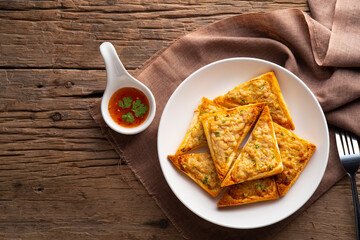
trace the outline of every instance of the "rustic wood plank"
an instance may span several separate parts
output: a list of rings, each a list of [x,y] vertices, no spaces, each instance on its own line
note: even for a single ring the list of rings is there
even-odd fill
[[[13,70],[0,70],[2,91],[0,91],[0,100],[2,104],[0,115],[0,193],[0,238],[47,239],[62,239],[65,235],[70,239],[120,238],[125,239],[181,239],[182,237],[170,223],[133,174],[105,138],[101,135],[101,131],[91,118],[88,112],[89,105],[103,90],[105,83],[105,71],[53,70]],[[60,118],[55,118],[53,114],[60,114]],[[80,103],[75,108],[74,102]]]
[[[297,218],[286,228],[278,234],[277,239],[282,240],[289,239],[289,235],[293,239],[356,239],[354,216],[352,205],[351,189],[349,179],[346,177],[334,186],[325,194]],[[359,181],[359,175],[356,180]]]
[[[299,0],[292,2],[271,0],[265,1],[240,1],[234,0],[221,3],[215,0],[195,1],[134,1],[130,4],[127,0],[117,1],[89,1],[76,0],[72,1],[15,1],[15,4],[9,4],[5,1],[0,2],[0,9],[5,9],[0,12],[0,51],[2,56],[0,60],[0,67],[13,68],[68,68],[91,69],[102,69],[104,65],[98,49],[100,44],[105,41],[112,41],[128,69],[135,69],[160,49],[167,46],[174,40],[185,34],[215,21],[241,13],[270,11],[275,9],[296,8],[308,11],[306,0]]]
[[[30,239],[58,238],[63,235],[73,239],[115,238],[119,236],[123,239],[181,239],[181,236],[169,222],[136,178],[102,135],[100,130],[92,120],[88,112],[88,104],[94,101],[93,94],[101,94],[105,84],[105,70],[37,69],[2,69],[0,74],[4,87],[0,94],[0,101],[13,100],[17,102],[2,106],[7,111],[0,111],[0,173],[0,203],[0,238],[16,237]],[[345,178],[335,186],[278,235],[276,239],[287,239],[290,235],[295,239],[321,239],[325,236],[329,239],[346,239],[354,237],[352,203],[349,181]],[[51,117],[58,112],[62,117],[57,121]],[[72,102],[81,103],[74,109]]]
[[[105,85],[104,65],[97,47],[104,41],[112,41],[127,69],[134,70],[159,50],[183,35],[215,21],[241,13],[270,11],[275,9],[296,8],[309,12],[306,0],[288,0],[232,1],[220,2],[215,0],[163,1],[126,1],[70,0],[56,1],[17,0],[10,2],[0,1],[0,204],[0,239],[182,239],[180,234],[164,215],[128,167],[102,135],[100,130],[88,113],[89,104],[102,95]],[[355,239],[351,193],[348,179],[344,178],[293,222],[277,235],[275,239]]]

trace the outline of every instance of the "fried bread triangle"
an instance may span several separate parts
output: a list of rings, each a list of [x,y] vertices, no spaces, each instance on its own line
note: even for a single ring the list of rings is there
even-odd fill
[[[218,177],[210,153],[193,153],[192,154],[176,155],[169,155],[168,158],[176,167],[188,176],[193,180],[201,187],[212,196],[215,197],[220,193],[222,189],[220,186],[220,181]]]
[[[246,144],[245,145],[221,184],[222,187],[240,183],[246,181],[258,179],[274,175],[280,173],[283,169],[282,163],[275,135],[273,123],[269,112],[269,108],[265,106]]]
[[[283,165],[283,171],[275,176],[275,180],[279,191],[280,196],[284,196],[295,182],[298,178],[314,152],[316,148],[315,145],[299,137],[289,130],[274,123],[275,132],[280,152]]]
[[[266,178],[258,179],[237,184],[228,187],[226,191],[217,203],[218,207],[222,207],[238,205],[262,201],[275,199],[279,198],[279,195],[274,178],[275,177],[268,177]]]
[[[224,95],[218,97],[214,99],[214,102],[229,108],[235,107],[240,105],[244,105],[261,102],[266,102],[270,110],[271,116],[273,121],[288,129],[293,130],[295,129],[290,113],[281,91],[278,82],[274,73],[273,72],[269,72],[252,79],[251,80],[237,86]]]
[[[202,146],[206,145],[206,139],[201,121],[201,117],[206,114],[214,113],[218,111],[226,109],[226,108],[215,103],[207,98],[203,97],[200,104],[194,112],[192,120],[183,140],[175,154],[176,155],[184,154]]]
[[[216,113],[203,116],[202,121],[207,141],[219,179],[223,180],[226,174],[237,154],[238,147],[252,127],[265,105],[265,103],[260,103],[242,106],[231,109],[220,111]]]

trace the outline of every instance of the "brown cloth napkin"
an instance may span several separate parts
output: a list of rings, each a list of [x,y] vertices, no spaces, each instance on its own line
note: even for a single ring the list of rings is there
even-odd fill
[[[291,216],[278,223],[260,229],[240,230],[227,228],[215,225],[199,217],[186,208],[176,197],[170,189],[165,180],[160,167],[157,152],[157,134],[159,121],[166,102],[179,84],[194,71],[212,62],[222,59],[234,57],[251,57],[264,59],[283,66],[301,78],[317,97],[325,113],[329,124],[341,127],[360,135],[359,122],[357,118],[360,114],[360,47],[359,22],[360,10],[356,1],[345,0],[340,2],[332,1],[310,1],[309,3],[314,19],[298,10],[284,10],[268,13],[239,15],[212,24],[179,39],[145,63],[134,75],[151,89],[157,101],[157,111],[155,119],[148,129],[136,136],[124,136],[114,132],[106,126],[101,116],[99,100],[90,109],[91,114],[122,159],[126,162],[171,221],[186,238],[193,239],[262,239],[271,238],[345,175],[338,159],[337,151],[334,145],[333,127],[330,126],[331,145],[328,166],[323,180],[313,196],[303,207]]]

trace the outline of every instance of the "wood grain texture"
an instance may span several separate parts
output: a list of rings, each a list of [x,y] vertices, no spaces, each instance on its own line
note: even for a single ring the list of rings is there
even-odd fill
[[[215,21],[241,13],[262,12],[287,8],[297,8],[309,12],[306,0],[282,1],[278,0],[248,1],[231,0],[224,2],[214,0],[164,1],[115,1],[84,1],[80,0],[48,1],[17,0],[11,2],[0,0],[0,211],[0,239],[182,239],[181,235],[169,221],[133,174],[112,148],[88,113],[88,107],[96,99],[101,97],[105,86],[105,76],[104,65],[98,49],[101,42],[110,41],[114,44],[126,68],[134,70],[155,53],[183,35]],[[355,239],[355,234],[350,186],[348,179],[343,179],[299,217],[277,235],[276,239]]]

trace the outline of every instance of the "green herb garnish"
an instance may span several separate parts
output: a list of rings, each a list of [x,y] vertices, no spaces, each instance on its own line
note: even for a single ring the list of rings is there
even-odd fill
[[[124,109],[125,108],[129,108],[131,106],[132,100],[131,96],[129,97],[125,97],[124,96],[123,101],[119,100],[118,103],[119,106]]]
[[[222,123],[226,123],[226,121],[224,120],[222,120]]]
[[[263,191],[263,186],[260,184],[256,184],[255,187],[255,189],[259,189],[258,188],[262,191]]]
[[[264,86],[259,87],[260,90],[263,90],[264,88]]]
[[[273,166],[271,165],[268,166],[270,171],[271,170],[273,169]]]
[[[128,123],[133,123],[135,121],[134,118],[133,114],[129,112],[130,113],[127,113],[122,115],[122,120]]]
[[[260,146],[256,144],[255,147],[255,149],[258,149],[259,147]]]
[[[207,180],[208,182],[208,177],[206,175],[203,181],[203,184],[207,184],[208,183]]]
[[[133,101],[131,96],[127,97],[123,97],[123,99],[118,101],[118,105],[123,109],[126,109],[131,107],[132,104],[132,106],[131,111],[134,112],[132,113],[130,112],[126,113],[122,115],[122,120],[125,122],[130,123],[134,123],[135,121],[133,113],[137,116],[135,117],[141,117],[148,111],[148,107],[139,99],[135,101]]]
[[[143,102],[139,99],[133,102],[133,106],[131,110],[134,112],[136,117],[141,117],[148,111],[148,107],[142,103]]]
[[[219,132],[215,132],[215,136],[218,137],[220,136],[220,133]]]
[[[275,155],[273,154],[270,156],[273,158],[275,158]]]
[[[198,136],[197,140],[198,138],[199,142],[201,140],[201,136]]]
[[[241,99],[241,102],[244,103],[245,103],[245,99]]]

